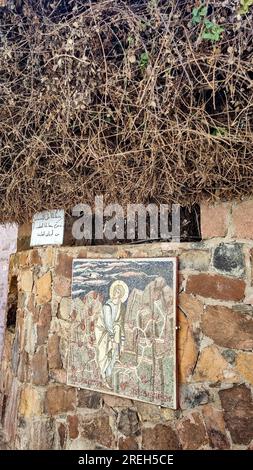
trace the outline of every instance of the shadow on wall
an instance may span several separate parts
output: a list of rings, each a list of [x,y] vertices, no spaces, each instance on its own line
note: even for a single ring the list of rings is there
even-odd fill
[[[8,296],[7,308],[7,312],[6,327],[9,332],[14,333],[15,333],[16,323],[16,319],[18,300],[18,283],[17,278],[16,276],[11,279],[10,288]]]
[[[16,252],[17,242],[17,225],[0,225],[0,358],[2,351],[3,338],[5,326],[6,304],[7,298],[8,272],[9,268],[9,258],[11,254]]]

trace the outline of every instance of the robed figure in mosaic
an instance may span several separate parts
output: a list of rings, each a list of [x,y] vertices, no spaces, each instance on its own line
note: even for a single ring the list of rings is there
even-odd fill
[[[67,372],[67,384],[103,393],[108,393],[169,407],[176,407],[176,308],[177,262],[175,258],[147,259],[103,259],[75,260],[73,264],[72,301],[70,335]]]
[[[124,303],[128,299],[129,291],[127,284],[122,281],[114,281],[110,288],[110,297],[104,305],[98,318],[95,330],[97,349],[97,361],[99,365],[102,376],[108,386],[110,386],[110,382],[108,382],[116,362],[120,360],[120,355],[123,349],[125,337],[124,326],[126,307]]]

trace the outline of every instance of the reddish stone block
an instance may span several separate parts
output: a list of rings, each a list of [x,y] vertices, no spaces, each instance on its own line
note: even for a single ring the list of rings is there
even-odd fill
[[[230,449],[230,444],[226,434],[225,424],[222,411],[217,409],[210,405],[206,405],[202,407],[202,411],[207,431],[209,439],[210,444],[213,449],[218,449],[223,450]]]
[[[176,433],[170,426],[163,425],[158,423],[155,427],[151,428],[152,427],[143,428],[142,433],[142,450],[177,450],[181,448],[180,442]]]
[[[55,272],[57,275],[70,279],[72,278],[72,266],[73,258],[64,253],[59,253],[57,258],[57,262]]]
[[[62,363],[60,351],[60,337],[56,335],[51,335],[48,341],[48,360],[49,368],[52,369],[58,369],[62,368]]]
[[[35,323],[39,321],[39,307],[35,306],[35,298],[34,294],[31,294],[29,297],[29,299],[27,305],[28,311],[32,313],[33,319],[33,320]]]
[[[76,402],[76,389],[70,387],[59,385],[53,385],[48,388],[46,393],[45,406],[45,410],[48,414],[53,415],[60,413],[74,410]]]
[[[227,203],[220,203],[216,205],[201,204],[201,229],[202,239],[207,239],[215,237],[225,237],[227,234],[229,223],[229,217],[231,210],[231,204]]]
[[[180,311],[178,316],[180,328],[178,332],[178,341],[179,363],[179,378],[181,383],[185,383],[191,374],[194,367],[196,363],[198,352],[194,337],[189,324],[188,320],[182,312]]]
[[[202,301],[201,301],[192,295],[182,292],[179,296],[179,306],[180,310],[184,313],[191,323],[198,322],[200,321],[204,306]]]
[[[29,379],[29,355],[26,351],[22,351],[20,355],[19,363],[18,366],[17,377],[20,382],[27,382]]]
[[[58,427],[58,432],[60,443],[60,448],[63,449],[65,448],[66,437],[67,433],[66,426],[65,427],[64,423],[60,423],[60,425]]]
[[[41,307],[39,314],[39,317],[37,327],[37,344],[40,345],[44,344],[48,337],[48,334],[52,317],[51,306],[50,304],[46,304]]]
[[[233,206],[232,213],[232,217],[233,229],[232,236],[239,239],[253,239],[253,200],[248,200],[240,202]]]
[[[55,294],[61,297],[70,297],[71,295],[71,279],[69,279],[62,277],[57,276],[54,280],[54,287],[53,287]]]
[[[216,344],[228,348],[250,350],[253,348],[253,319],[251,315],[243,314],[227,307],[219,306],[208,306],[203,316],[201,325],[203,333],[207,336],[213,339]]]
[[[30,264],[36,266],[41,266],[41,258],[39,254],[38,249],[34,248],[33,248],[30,254]]]
[[[127,437],[126,439],[122,438],[119,439],[119,446],[118,444],[119,450],[136,450],[139,448],[138,445],[137,441],[132,437]]]
[[[69,415],[67,418],[68,425],[69,431],[69,436],[71,439],[75,439],[78,437],[79,433],[78,426],[79,422],[78,417],[74,415],[74,416]]]
[[[41,346],[36,352],[32,360],[32,383],[35,385],[46,385],[48,382],[48,375],[47,360],[47,356],[46,352],[45,347]]]
[[[249,445],[253,438],[253,401],[250,388],[249,388],[244,385],[239,385],[231,388],[219,391],[219,394],[224,412],[224,417],[227,428],[231,434],[232,440],[235,444]]]
[[[115,444],[114,436],[110,425],[109,416],[105,415],[93,417],[93,419],[87,418],[82,420],[81,424],[82,432],[82,436],[86,439],[91,440],[89,441],[94,441],[104,446],[109,448],[113,448]]]
[[[52,319],[51,304],[49,303],[44,305],[43,305],[40,310],[38,325],[43,327],[46,326],[50,325],[51,319]]]
[[[192,275],[188,277],[186,288],[186,292],[190,293],[204,297],[228,301],[239,301],[244,298],[245,290],[246,286],[244,280],[232,278],[219,275],[213,275],[205,273],[201,273],[203,274]]]
[[[180,440],[182,444],[184,450],[195,450],[199,449],[208,444],[208,438],[202,416],[199,413],[195,412],[188,417],[184,418],[178,423],[177,428],[179,435]]]

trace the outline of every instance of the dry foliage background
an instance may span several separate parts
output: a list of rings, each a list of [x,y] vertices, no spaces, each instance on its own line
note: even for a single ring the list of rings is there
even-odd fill
[[[203,39],[203,22],[192,23],[192,8],[200,6],[200,1],[112,0],[99,1],[87,0],[9,0],[9,8],[0,8],[0,118],[1,138],[0,161],[0,221],[23,221],[29,219],[34,212],[50,208],[69,208],[79,202],[93,203],[94,195],[103,194],[107,202],[154,202],[191,204],[210,199],[239,197],[253,193],[253,158],[252,109],[253,87],[252,8],[249,4],[248,13],[238,15],[240,1],[208,2],[207,19],[222,26],[224,30],[217,41]]]

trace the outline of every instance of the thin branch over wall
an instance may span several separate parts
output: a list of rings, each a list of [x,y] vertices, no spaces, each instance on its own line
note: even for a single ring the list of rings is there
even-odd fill
[[[94,195],[103,194],[106,202],[178,202],[185,205],[209,199],[240,197],[253,193],[252,122],[253,87],[252,8],[242,12],[240,1],[200,2],[191,1],[121,0],[92,1],[62,0],[10,0],[7,7],[0,9],[0,119],[1,137],[0,160],[0,220],[21,222],[30,218],[35,211],[51,208],[68,208],[79,202],[93,203]]]

